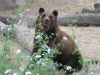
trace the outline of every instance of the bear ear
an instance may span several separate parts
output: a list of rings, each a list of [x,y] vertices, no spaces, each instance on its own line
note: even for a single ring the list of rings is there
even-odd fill
[[[44,8],[40,8],[39,10],[39,14],[45,11]]]
[[[54,14],[57,18],[58,14],[58,11],[56,10],[54,10],[52,14]]]

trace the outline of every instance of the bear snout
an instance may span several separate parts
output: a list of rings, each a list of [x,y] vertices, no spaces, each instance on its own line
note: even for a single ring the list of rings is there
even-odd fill
[[[49,20],[47,18],[45,21],[45,24],[49,24]]]
[[[44,26],[48,26],[50,21],[48,20],[50,19],[45,19],[44,22]]]

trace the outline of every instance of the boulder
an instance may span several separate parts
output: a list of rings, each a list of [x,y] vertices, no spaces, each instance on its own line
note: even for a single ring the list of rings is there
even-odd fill
[[[21,46],[25,47],[23,48],[25,49],[29,52],[31,53],[33,46],[33,36],[28,28],[29,27],[27,27],[24,25],[16,25],[14,29],[14,34],[17,36],[18,40],[18,41],[21,45]]]
[[[5,24],[0,21],[0,27],[5,26]]]
[[[28,26],[29,27],[34,27],[37,17],[38,16],[33,16],[27,15],[29,16],[24,16],[22,19],[22,23]]]
[[[11,24],[9,22],[9,21],[16,20],[17,20],[16,16],[10,15],[8,15],[0,13],[0,21],[7,25]]]
[[[3,34],[4,34],[5,36],[6,32],[5,30],[9,30],[8,31],[12,28],[10,27],[12,26],[6,25],[0,21],[0,35]],[[10,33],[10,32],[9,31],[9,33]]]
[[[31,53],[33,46],[33,40],[34,36],[33,35],[35,34],[32,35],[28,27],[24,25],[18,24],[20,25],[16,24],[18,25],[14,25],[14,30],[12,33],[11,31],[8,33],[13,34],[17,37],[18,41],[23,48],[27,50],[27,51]],[[11,26],[10,25],[6,25],[0,21],[0,36],[1,34],[5,35],[9,32],[4,31],[7,30],[9,31],[11,28]]]
[[[91,13],[100,14],[100,3],[95,3],[94,6],[94,10],[86,9],[88,8],[83,8],[81,12],[84,13]]]
[[[100,9],[100,3],[95,3],[94,6],[95,10],[98,9]]]

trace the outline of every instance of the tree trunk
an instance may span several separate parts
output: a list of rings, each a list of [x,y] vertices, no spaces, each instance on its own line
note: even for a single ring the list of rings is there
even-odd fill
[[[75,24],[79,26],[86,26],[93,25],[97,26],[98,25],[99,27],[100,23],[100,14],[94,14],[88,13],[84,14],[80,13],[75,13],[77,14],[62,15],[59,15],[57,19],[58,19],[58,24],[62,26],[63,25],[64,26],[68,26],[70,24]],[[25,23],[30,24],[27,26],[29,26],[33,27],[37,18],[36,16],[25,16],[22,22]]]
[[[92,14],[88,13],[84,14],[80,14],[76,13],[78,14],[67,15],[63,15],[58,17],[58,23],[61,25],[68,26],[70,24],[76,24],[80,26],[83,25],[81,26],[88,25],[96,25],[100,26],[100,14]]]

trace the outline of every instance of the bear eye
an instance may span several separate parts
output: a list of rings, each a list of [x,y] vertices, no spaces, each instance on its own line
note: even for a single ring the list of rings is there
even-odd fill
[[[52,18],[52,16],[49,17]]]
[[[44,18],[46,16],[45,13],[42,17]]]
[[[51,20],[52,18],[52,16],[48,16],[50,17]]]

